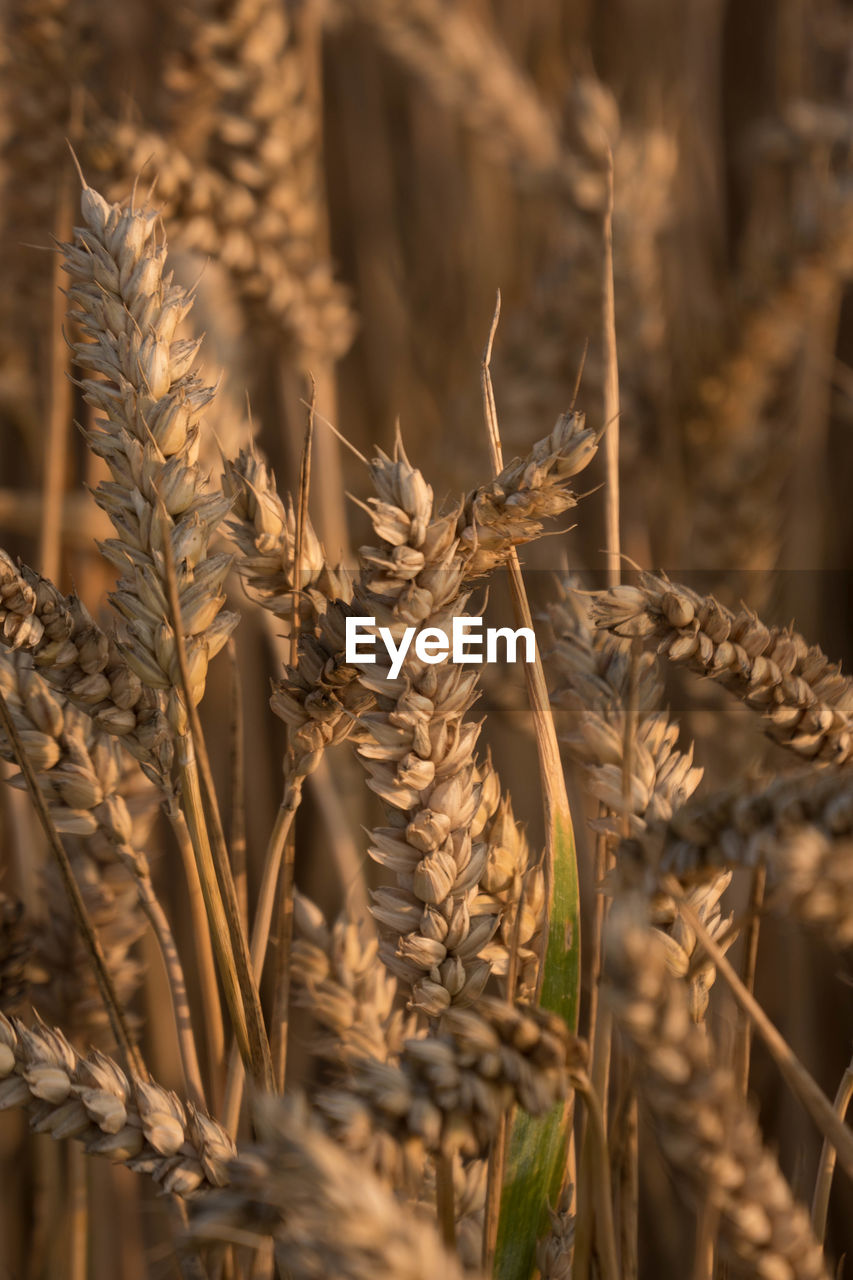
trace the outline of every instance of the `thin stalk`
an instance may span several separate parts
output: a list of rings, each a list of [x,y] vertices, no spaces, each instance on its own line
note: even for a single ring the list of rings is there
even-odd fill
[[[454,1190],[452,1157],[443,1153],[436,1156],[435,1161],[436,1187],[436,1211],[441,1237],[447,1249],[454,1252],[456,1244]]]
[[[68,439],[72,410],[72,386],[69,376],[69,347],[63,332],[66,299],[63,287],[62,256],[57,250],[54,256],[52,290],[51,350],[50,355],[48,428],[43,457],[44,461],[40,529],[39,562],[42,574],[57,583],[60,577],[64,493],[66,486]],[[68,173],[64,174],[59,184],[54,232],[57,245],[71,239],[71,189]]]
[[[590,983],[588,1041],[593,1044],[599,1015],[600,995],[600,981],[602,966],[601,948],[606,904],[605,895],[601,887],[608,868],[608,860],[606,836],[602,831],[596,832],[594,862],[594,886],[595,892],[590,944]],[[607,808],[600,802],[598,812],[599,820],[603,817]]]
[[[169,984],[179,1050],[188,1095],[193,1104],[203,1109],[207,1109],[182,965],[168,919],[155,893],[150,877],[143,874],[135,874],[140,904],[153,930],[165,967]]]
[[[618,1189],[619,1207],[621,1273],[624,1280],[635,1280],[638,1273],[638,1246],[639,1188],[638,1119],[636,1094],[629,1080],[622,1125],[624,1140],[616,1145],[621,1155]],[[640,641],[632,641],[623,741],[621,790],[622,800],[622,839],[629,838],[634,753],[639,711],[639,673]]]
[[[229,847],[237,900],[244,929],[248,930],[247,844],[246,836],[245,785],[245,734],[243,696],[235,642],[232,635],[226,644],[231,666],[231,705],[232,717],[230,741],[231,814]]]
[[[503,1186],[503,1174],[506,1164],[510,1111],[503,1110],[489,1151],[482,1245],[482,1269],[487,1276],[493,1270]],[[522,880],[521,890],[516,904],[506,981],[506,999],[509,1004],[514,1004],[517,981],[520,925],[524,901],[524,884]]]
[[[181,787],[182,804],[191,840],[219,974],[221,979],[238,1049],[248,1068],[251,1058],[245,1012],[235,966],[230,934],[217,879],[212,850],[204,817],[201,793],[192,740],[188,735],[182,735],[177,744],[176,756]]]
[[[187,886],[192,934],[195,951],[196,970],[200,988],[202,1015],[213,1096],[219,1105],[221,1078],[225,1063],[225,1037],[215,964],[200,878],[186,819],[178,804],[170,797],[165,807],[178,846],[184,869]]]
[[[88,1227],[89,1207],[88,1184],[88,1165],[83,1148],[74,1142],[66,1144],[66,1171],[68,1182],[68,1224],[67,1255],[68,1261],[67,1280],[86,1280],[88,1272]]]
[[[748,910],[749,916],[742,967],[742,979],[745,989],[751,993],[754,989],[762,909],[766,882],[766,867],[763,859],[753,869]],[[741,1011],[736,1034],[733,1067],[742,1095],[747,1098],[750,1066],[752,1026],[751,1019]]]
[[[608,558],[608,586],[619,586],[621,572],[619,462],[619,432],[620,404],[615,320],[615,295],[613,265],[613,232],[614,178],[612,154],[608,148],[607,191],[602,228],[603,238],[602,315],[605,372],[604,385],[604,422],[607,428],[604,441],[606,473],[605,502],[606,549]]]
[[[266,1034],[258,989],[252,975],[246,934],[242,927],[234,882],[198,711],[192,697],[171,539],[164,508],[160,506],[166,584],[184,700],[190,733],[181,736],[178,753],[182,790],[194,810],[186,815],[197,859],[218,961],[229,973],[221,972],[238,1044],[253,1079],[266,1091],[273,1088],[273,1073],[269,1044]]]
[[[576,1032],[580,989],[580,921],[577,903],[577,870],[570,811],[558,741],[542,662],[537,650],[534,663],[524,665],[529,705],[532,713],[542,791],[546,841],[543,856],[543,876],[545,888],[545,910],[543,924],[545,950],[537,981],[536,1000],[563,1014],[571,1030]],[[500,315],[501,297],[498,291],[494,313],[481,364],[481,388],[493,473],[498,476],[504,464],[496,404],[491,376],[491,355]],[[565,1143],[565,1158],[562,1169],[553,1168],[561,1176],[562,1186],[577,1185],[573,1139],[573,1097],[569,1098],[559,1117],[554,1111],[542,1124],[540,1139],[557,1125]],[[512,550],[506,563],[516,623],[533,631],[533,622],[517,551]],[[558,905],[563,919],[559,937],[551,938],[558,854],[560,858],[560,880],[565,900]],[[495,1185],[504,1186],[507,1161],[512,1158],[514,1137],[504,1148],[504,1153],[493,1151]],[[533,1140],[518,1133],[518,1151]],[[488,1238],[484,1247],[487,1252],[494,1247]],[[503,1168],[497,1161],[504,1154]]]
[[[675,898],[686,921],[727,983],[739,1007],[748,1013],[782,1075],[826,1139],[835,1145],[840,1160],[849,1177],[853,1178],[853,1135],[841,1120],[828,1099],[751,993],[747,991],[733,967],[692,906],[686,899],[675,877],[666,877],[662,887]]]
[[[67,855],[50,814],[35,774],[2,692],[0,692],[0,721],[11,744],[52,853],[58,864],[79,930],[90,955],[96,979],[115,1039],[129,1071],[144,1078],[145,1070],[139,1050],[134,1043],[98,938],[90,919]]]
[[[525,672],[529,700],[533,714],[543,793],[546,824],[546,844],[543,870],[544,874],[546,903],[550,901],[554,878],[554,851],[551,839],[554,823],[554,813],[570,813],[557,735],[550,706],[550,700],[541,660],[537,651],[534,663],[525,663]],[[490,371],[491,352],[500,314],[500,293],[498,293],[494,316],[481,367],[485,414],[493,471],[497,476],[504,466],[496,406]],[[523,626],[533,630],[533,622],[517,552],[513,548],[507,562],[507,567],[516,620]],[[548,920],[546,915],[542,930],[547,934]]]
[[[265,855],[261,884],[256,905],[251,942],[251,960],[256,983],[260,983],[269,939],[277,887],[288,837],[301,799],[302,778],[286,783],[285,794],[278,811]],[[229,1133],[236,1133],[242,1101],[245,1070],[239,1056],[233,1052],[229,1062],[222,1121]]]
[[[812,1206],[812,1226],[817,1240],[823,1244],[826,1235],[829,1202],[836,1160],[836,1149],[827,1137],[822,1147]],[[834,1100],[834,1109],[840,1120],[844,1122],[853,1093],[853,1059],[843,1076]]]
[[[590,1136],[588,1141],[590,1178],[598,1211],[596,1217],[596,1236],[597,1252],[601,1270],[602,1280],[621,1280],[617,1257],[611,1196],[607,1131],[601,1102],[589,1078],[583,1075],[573,1081],[584,1102],[587,1119],[586,1133]]]
[[[279,918],[277,960],[273,1000],[272,1029],[275,1080],[279,1093],[284,1091],[286,1074],[291,976],[291,956],[293,933],[293,906],[296,850],[294,825],[292,816],[285,836],[278,897]],[[316,384],[312,377],[310,398],[300,463],[295,535],[293,577],[293,604],[290,638],[290,664],[295,667],[298,657],[299,621],[299,603],[302,586],[302,564],[311,480],[311,461],[317,393]],[[292,749],[290,749],[288,769],[292,764]]]
[[[505,1111],[501,1115],[490,1148],[488,1166],[482,1250],[482,1272],[489,1277],[493,1272],[503,1186],[503,1173],[506,1163],[509,1122],[509,1113]]]

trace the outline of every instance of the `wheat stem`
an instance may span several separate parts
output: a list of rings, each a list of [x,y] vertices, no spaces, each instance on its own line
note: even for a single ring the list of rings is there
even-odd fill
[[[179,766],[183,794],[193,810],[187,816],[200,873],[222,977],[239,1047],[254,1080],[264,1088],[272,1087],[272,1065],[257,985],[252,976],[247,942],[241,922],[236,892],[200,721],[194,699],[186,652],[175,566],[165,509],[161,503],[159,513],[163,529],[163,550],[166,590],[174,631],[175,647],[189,728],[179,739]],[[245,1056],[241,1041],[245,1035]]]
[[[605,491],[605,527],[608,562],[607,578],[609,587],[619,586],[621,574],[619,467],[619,424],[620,408],[615,316],[615,296],[613,262],[613,222],[614,188],[613,155],[608,146],[607,153],[606,196],[602,227],[604,251],[602,286],[602,323],[605,360],[604,402],[606,486]]]
[[[836,1148],[827,1136],[822,1147],[811,1212],[812,1227],[819,1242],[823,1243],[826,1233],[829,1201],[836,1161]],[[843,1122],[853,1095],[853,1060],[844,1073],[834,1100],[834,1108],[839,1118]]]
[[[610,1185],[610,1163],[605,1116],[600,1098],[586,1073],[579,1073],[574,1081],[576,1090],[581,1096],[585,1106],[588,1123],[585,1131],[588,1136],[589,1166],[590,1181],[595,1188],[594,1199],[596,1210],[596,1241],[603,1280],[619,1280],[620,1272],[617,1258]]]
[[[754,989],[761,919],[761,910],[764,899],[767,874],[765,861],[761,860],[755,867],[752,874],[748,909],[749,921],[745,942],[742,970],[742,979],[745,989],[751,993]],[[745,1012],[741,1012],[734,1049],[734,1071],[744,1097],[748,1096],[751,1049],[752,1021]]]
[[[226,645],[231,667],[231,694],[232,726],[230,738],[230,787],[231,809],[229,844],[236,896],[244,929],[248,931],[248,893],[246,860],[247,852],[246,832],[245,753],[245,734],[243,696],[235,642],[232,635]]]
[[[238,1049],[244,1062],[248,1065],[251,1058],[245,1014],[235,967],[230,935],[217,879],[212,851],[203,812],[201,793],[192,741],[187,734],[178,739],[176,756],[181,790],[182,805],[191,841],[213,947]]]
[[[203,1109],[207,1109],[191,1019],[189,1002],[182,965],[168,919],[155,893],[149,876],[136,873],[136,880],[140,903],[152,927],[166,968],[173,1008],[179,1050],[188,1095],[193,1104]]]
[[[436,1193],[436,1210],[440,1234],[446,1249],[453,1250],[456,1246],[456,1229],[454,1199],[453,1158],[442,1152],[435,1157]]]
[[[273,912],[285,848],[301,798],[302,780],[296,779],[286,787],[285,794],[276,816],[264,860],[261,886],[258,893],[251,939],[251,957],[254,980],[259,985],[262,976],[269,939]],[[236,1055],[232,1054],[229,1065],[223,1110],[224,1123],[229,1132],[236,1132],[242,1099],[245,1076],[244,1065]]]
[[[201,993],[201,1005],[213,1098],[218,1100],[225,1059],[225,1038],[220,999],[216,975],[216,967],[208,924],[202,887],[192,841],[184,813],[173,797],[169,797],[164,808],[178,846],[186,880],[195,953],[196,971]]]

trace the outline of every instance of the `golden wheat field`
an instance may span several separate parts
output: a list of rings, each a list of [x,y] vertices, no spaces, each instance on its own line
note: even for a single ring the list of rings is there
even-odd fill
[[[19,1280],[736,1280],[830,1280],[853,1272],[853,679],[853,6],[836,0],[0,0],[0,1276]]]

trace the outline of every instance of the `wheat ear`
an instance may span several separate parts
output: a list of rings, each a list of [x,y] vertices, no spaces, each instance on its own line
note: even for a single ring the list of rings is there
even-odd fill
[[[749,609],[734,614],[710,596],[703,596],[661,575],[643,573],[638,587],[626,586],[593,595],[592,610],[596,624],[623,636],[634,636],[657,644],[657,652],[697,673],[716,680],[764,717],[767,734],[804,758],[843,763],[852,752],[851,717],[853,710],[853,683],[817,648],[792,629],[769,628]]]
[[[481,997],[475,1008],[448,1010],[437,1025],[436,1034],[406,1041],[397,1063],[367,1059],[353,1061],[346,1088],[321,1092],[317,1103],[344,1144],[357,1148],[365,1133],[377,1128],[390,1133],[402,1146],[416,1140],[429,1152],[483,1156],[506,1109],[515,1104],[538,1116],[567,1095],[572,1074],[583,1071],[586,1064],[586,1045],[569,1034],[562,1019],[530,1006],[508,1004],[499,998]]]
[[[61,1032],[38,1021],[32,1028],[0,1015],[0,1110],[23,1106],[29,1109],[31,1128],[59,1139],[71,1137],[81,1140],[90,1153],[102,1154],[152,1178],[166,1191],[186,1196],[227,1182],[226,1162],[234,1155],[234,1146],[222,1127],[200,1110],[182,1104],[175,1094],[151,1082],[126,1075],[113,1060],[96,1051],[84,1057],[75,1051]]]
[[[821,1251],[813,1236],[805,1208],[797,1204],[772,1155],[763,1146],[756,1121],[741,1096],[732,1073],[715,1062],[710,1041],[691,1018],[685,986],[668,971],[666,950],[649,925],[642,903],[628,893],[612,906],[605,937],[606,998],[639,1066],[638,1083],[653,1116],[660,1143],[678,1178],[678,1186],[700,1205],[708,1202],[719,1212],[719,1245],[739,1275],[790,1275],[800,1280],[827,1280]]]
[[[192,1216],[191,1234],[198,1241],[229,1241],[258,1248],[272,1236],[279,1259],[293,1280],[323,1280],[331,1274],[343,1280],[432,1280],[437,1275],[463,1280],[458,1261],[443,1248],[432,1226],[416,1217],[385,1188],[364,1162],[355,1160],[313,1125],[295,1104],[268,1097],[256,1109],[256,1125],[262,1141],[254,1150],[245,1151],[228,1166],[229,1187],[207,1198]]]

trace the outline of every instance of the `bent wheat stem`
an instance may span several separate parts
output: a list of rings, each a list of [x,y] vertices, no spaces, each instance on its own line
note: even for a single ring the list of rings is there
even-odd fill
[[[836,1161],[836,1150],[828,1136],[823,1143],[813,1199],[811,1217],[813,1230],[818,1241],[823,1243],[826,1232],[829,1201]],[[834,1108],[839,1118],[843,1122],[853,1095],[853,1060],[844,1073],[834,1101]]]

